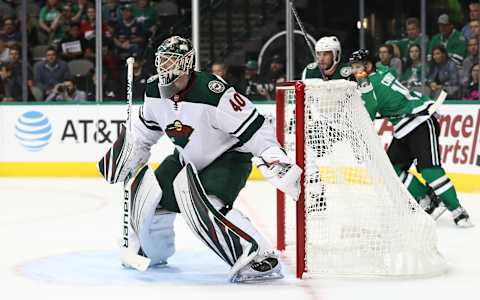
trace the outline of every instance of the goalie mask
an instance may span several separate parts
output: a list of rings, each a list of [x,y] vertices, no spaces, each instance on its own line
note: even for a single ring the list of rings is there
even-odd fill
[[[328,52],[332,52],[333,56],[333,62],[331,67],[327,70],[324,71],[328,71],[327,72],[332,70],[340,63],[341,57],[341,46],[340,42],[337,37],[333,36],[328,36],[330,37],[324,37],[319,40],[318,41],[315,46],[315,49],[316,53],[325,51]]]
[[[156,66],[159,79],[159,87],[162,98],[170,98],[177,92],[174,85],[175,81],[183,74],[188,74],[193,70],[194,60],[194,51],[192,43],[187,39],[177,36],[172,36],[161,43],[155,54],[155,66]]]

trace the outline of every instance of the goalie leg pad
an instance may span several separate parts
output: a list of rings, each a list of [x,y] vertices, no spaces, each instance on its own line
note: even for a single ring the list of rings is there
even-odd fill
[[[233,209],[224,215],[217,209],[224,205],[220,199],[213,197],[209,198],[202,186],[197,173],[193,165],[187,164],[177,176],[174,182],[174,189],[180,210],[183,216],[193,233],[223,260],[232,267],[230,274],[230,280],[233,280],[241,270],[248,266],[256,257],[265,252],[263,249],[266,244],[264,240],[248,219],[237,210]]]
[[[168,258],[175,252],[173,223],[175,218],[175,213],[170,212],[157,208],[162,196],[162,191],[153,171],[150,166],[145,166],[138,172],[136,176],[127,182],[125,187],[126,191],[130,197],[130,217],[127,248],[130,254],[123,257],[131,257],[132,252],[148,257],[150,261],[148,265],[153,265],[165,263]],[[127,262],[123,261],[124,265],[131,265]]]

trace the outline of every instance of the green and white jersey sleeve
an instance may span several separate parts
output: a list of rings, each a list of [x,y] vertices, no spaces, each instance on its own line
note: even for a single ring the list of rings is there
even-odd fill
[[[411,115],[420,113],[426,110],[433,102],[416,91],[410,91],[400,83],[394,75],[387,71],[376,70],[378,71],[373,73],[364,81],[359,83],[359,89],[366,108],[372,121],[378,112],[382,116],[388,117],[394,126],[394,136],[400,139],[429,118],[427,115],[415,116]]]
[[[241,152],[249,152],[258,156],[267,148],[277,144],[274,132],[272,127],[268,126],[263,115],[261,115],[251,101],[231,87],[222,95],[217,108],[215,121],[213,125],[230,134],[239,140],[236,146]]]
[[[235,150],[259,155],[266,149],[277,144],[273,129],[250,101],[222,79],[206,72],[194,72],[185,90],[178,94],[172,99],[164,99],[160,97],[158,79],[153,78],[148,81],[146,89],[145,101],[137,122],[140,129],[136,131],[140,142],[149,144],[157,140],[164,133],[168,136],[184,160],[192,162],[200,171],[225,152]]]

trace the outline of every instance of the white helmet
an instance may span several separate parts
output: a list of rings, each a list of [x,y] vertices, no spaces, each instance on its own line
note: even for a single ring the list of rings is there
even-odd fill
[[[333,36],[328,36],[330,37],[323,37],[317,41],[316,45],[315,46],[315,50],[317,53],[323,51],[331,51],[333,55],[333,64],[331,68],[331,69],[335,67],[336,65],[340,63],[341,57],[341,46],[340,42],[337,37]]]

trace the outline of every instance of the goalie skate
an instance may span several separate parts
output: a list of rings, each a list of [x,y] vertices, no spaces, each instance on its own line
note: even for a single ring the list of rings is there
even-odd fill
[[[273,253],[260,261],[253,260],[247,265],[231,277],[231,283],[239,283],[256,282],[280,279],[284,277],[281,271],[281,266],[278,257],[275,253]]]

